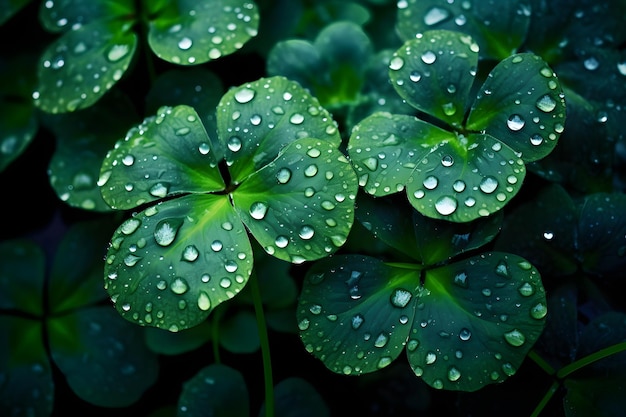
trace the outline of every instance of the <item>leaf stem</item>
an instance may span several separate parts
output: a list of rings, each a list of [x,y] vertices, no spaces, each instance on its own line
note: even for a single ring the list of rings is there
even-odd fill
[[[274,403],[273,380],[269,342],[267,330],[267,326],[264,313],[262,299],[256,274],[254,270],[250,277],[249,283],[256,317],[263,363],[264,380],[265,390],[265,417],[274,417]]]
[[[626,342],[621,342],[600,350],[584,357],[570,364],[565,366],[559,370],[556,374],[557,378],[561,379],[578,370],[590,364],[599,360],[607,357],[621,352],[626,351]]]

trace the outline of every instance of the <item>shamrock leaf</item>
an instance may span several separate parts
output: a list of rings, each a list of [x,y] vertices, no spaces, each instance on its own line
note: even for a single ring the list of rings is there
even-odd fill
[[[514,55],[498,63],[489,74],[475,99],[470,99],[478,58],[478,45],[467,35],[447,30],[433,30],[405,42],[389,62],[390,78],[399,95],[424,115],[424,120],[414,116],[377,112],[365,118],[352,129],[347,149],[359,178],[359,183],[368,194],[382,196],[405,190],[410,203],[425,216],[457,222],[466,222],[490,215],[502,209],[520,191],[526,172],[525,162],[537,161],[552,151],[563,128],[565,116],[565,103],[556,75],[539,57],[529,53]]]
[[[176,331],[196,326],[204,320],[217,305],[233,297],[243,289],[251,275],[254,257],[248,232],[258,241],[267,253],[279,259],[295,263],[318,259],[334,252],[345,243],[353,222],[355,197],[358,185],[352,166],[338,148],[340,140],[336,124],[328,112],[300,85],[283,77],[271,77],[230,89],[222,98],[217,109],[217,140],[210,139],[198,115],[190,106],[162,107],[158,115],[149,117],[140,125],[135,127],[109,152],[102,165],[99,184],[105,201],[114,208],[127,209],[144,206],[142,211],[134,214],[115,230],[107,256],[104,284],[121,315],[138,324]]]

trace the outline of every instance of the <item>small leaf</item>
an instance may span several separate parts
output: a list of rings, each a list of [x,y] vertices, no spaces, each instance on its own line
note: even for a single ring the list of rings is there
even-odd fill
[[[330,142],[307,138],[291,143],[283,149],[277,159],[249,177],[243,184],[232,193],[233,204],[245,224],[267,253],[283,260],[296,263],[322,258],[334,252],[345,243],[353,223],[355,198],[358,188],[356,176],[350,164],[342,153]]]
[[[202,322],[217,305],[232,298],[243,289],[251,273],[253,260],[252,248],[244,227],[234,211],[226,195],[203,194],[186,196],[167,201],[146,209],[125,221],[116,231],[111,239],[112,243],[107,253],[105,271],[105,286],[119,313],[134,323],[176,331],[192,327]]]
[[[13,239],[0,242],[0,291],[0,308],[8,310],[18,310],[36,316],[43,315],[45,267],[45,255],[42,248],[29,239]]]
[[[553,150],[561,133],[564,129],[566,112],[564,95],[556,75],[540,57],[531,53],[521,53],[507,58],[496,65],[481,88],[468,117],[466,128],[475,131],[482,131],[495,137],[517,152],[521,152],[521,158],[527,163],[543,158]]]
[[[426,271],[423,296],[419,299],[424,308],[418,308],[413,319],[411,335],[407,343],[408,358],[413,371],[432,387],[439,389],[475,391],[486,385],[503,381],[515,373],[542,332],[547,312],[545,293],[538,271],[523,258],[511,254],[491,252],[458,262]]]
[[[265,78],[233,88],[224,95],[217,109],[217,121],[219,137],[226,151],[225,157],[232,180],[236,184],[242,182],[247,176],[271,162],[285,145],[304,137],[315,138],[339,146],[341,139],[338,127],[331,114],[301,85],[282,76]]]
[[[49,334],[51,356],[55,364],[61,370],[73,392],[82,399],[92,404],[104,407],[124,407],[135,403],[157,379],[159,368],[157,355],[148,350],[144,342],[142,329],[124,320],[113,310],[107,306],[83,309],[79,312],[50,319]]]
[[[339,255],[316,262],[307,273],[303,285],[297,317],[301,338],[307,351],[319,359],[332,371],[340,374],[355,375],[373,372],[388,366],[404,349],[418,300],[419,282],[419,270],[393,268],[374,258],[356,255]]]
[[[128,30],[127,23],[123,21],[96,21],[65,33],[45,49],[40,59],[38,73],[38,84],[33,94],[35,106],[48,113],[60,113],[71,112],[91,106],[96,102],[120,80],[129,67],[137,46],[137,36]]]
[[[238,0],[210,0],[202,2],[170,2],[162,10],[155,10],[155,16],[149,23],[148,42],[153,52],[160,58],[168,62],[181,65],[195,65],[205,63],[233,53],[238,50],[249,40],[257,35],[259,22],[259,11],[254,1]]]
[[[250,400],[246,382],[242,374],[235,369],[221,364],[212,364],[201,369],[190,379],[184,383],[177,407],[178,411],[177,417],[217,416],[232,417],[250,416]]]
[[[416,38],[407,41],[396,52],[389,62],[389,73],[392,84],[400,96],[415,108],[440,119],[456,127],[460,127],[465,117],[466,105],[476,72],[479,47],[471,37],[462,33],[442,30],[431,30]]]
[[[118,142],[114,149],[110,150],[103,162],[98,183],[105,201],[114,209],[128,209],[175,194],[185,192],[195,192],[199,193],[222,190],[225,186],[217,165],[212,144],[195,110],[185,104],[174,107],[162,107],[157,115],[146,118],[143,123],[130,129],[124,139]]]
[[[481,51],[481,58],[490,59],[504,59],[516,51],[524,41],[531,18],[531,7],[525,1],[515,0],[500,0],[496,2],[471,1],[415,0],[410,0],[399,3],[397,18],[397,30],[401,38],[405,40],[413,38],[418,34],[430,30],[441,29],[461,32],[474,38],[480,47]]]

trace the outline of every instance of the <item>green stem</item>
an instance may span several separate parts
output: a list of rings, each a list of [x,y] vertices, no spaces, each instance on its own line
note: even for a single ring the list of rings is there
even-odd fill
[[[591,354],[580,359],[562,368],[557,372],[556,376],[560,379],[564,378],[575,371],[584,367],[592,363],[607,357],[621,352],[626,351],[626,342],[620,342]]]
[[[273,380],[270,351],[269,346],[269,341],[263,306],[257,277],[255,272],[253,271],[249,282],[257,320],[257,324],[263,363],[264,380],[265,390],[265,417],[274,417],[274,403]]]
[[[528,357],[531,359],[541,368],[549,375],[554,375],[556,372],[554,368],[545,360],[533,349],[528,353]]]
[[[221,320],[222,313],[223,309],[222,308],[218,308],[214,310],[210,328],[211,330],[211,341],[213,350],[214,358],[214,363],[221,363],[220,351],[219,338],[219,327]]]
[[[545,394],[544,396],[533,412],[530,417],[537,417],[545,407],[546,405],[554,395],[557,390],[559,386],[559,382],[558,381],[554,381],[551,386]]]

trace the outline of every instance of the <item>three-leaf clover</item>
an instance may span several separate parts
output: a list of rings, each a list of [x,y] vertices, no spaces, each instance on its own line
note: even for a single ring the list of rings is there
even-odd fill
[[[180,0],[168,2],[160,1],[143,1],[138,3],[131,0],[96,1],[92,0],[65,0],[52,2],[42,2],[40,10],[40,21],[46,30],[61,34],[42,54],[38,73],[39,81],[33,96],[36,106],[46,112],[57,113],[71,112],[91,106],[116,84],[130,68],[137,54],[140,41],[135,26],[146,25],[148,47],[158,57],[170,63],[181,65],[198,65],[232,53],[240,49],[248,40],[257,35],[259,20],[259,13],[255,2],[243,0],[212,0],[197,2]]]
[[[320,260],[309,269],[303,283],[297,317],[304,347],[334,372],[349,375],[357,375],[374,372],[391,364],[404,350],[414,373],[435,389],[475,391],[489,384],[501,382],[515,373],[542,332],[546,321],[547,307],[545,292],[538,270],[522,257],[504,252],[492,251],[461,258],[462,253],[478,248],[493,239],[499,229],[501,216],[496,215],[461,224],[428,218],[409,207],[394,203],[379,204],[380,199],[359,201],[359,219],[379,238],[412,258],[413,262],[394,263],[366,255],[342,254]]]
[[[457,222],[465,222],[497,212],[513,198],[521,188],[526,172],[525,163],[541,159],[553,150],[562,131],[565,118],[565,101],[556,75],[541,58],[531,53],[515,54],[498,63],[488,75],[472,100],[473,82],[477,72],[479,47],[468,34],[444,30],[433,30],[407,41],[396,52],[389,65],[390,78],[399,95],[429,120],[424,120],[415,116],[378,112],[362,120],[352,130],[347,149],[359,177],[359,183],[368,194],[382,196],[405,190],[411,204],[425,216]]]
[[[119,312],[133,322],[175,331],[198,325],[218,304],[235,296],[245,286],[254,265],[249,232],[267,253],[288,262],[299,263],[328,256],[344,244],[353,223],[355,197],[359,186],[352,166],[338,148],[341,141],[336,123],[328,112],[300,85],[283,77],[269,77],[233,88],[222,97],[217,109],[217,139],[208,135],[194,109],[185,105],[166,107],[134,128],[109,152],[102,165],[100,184],[105,201],[116,209],[142,208],[116,230],[106,257],[105,280],[107,289]]]

